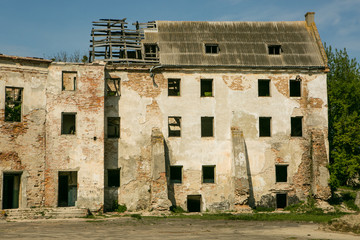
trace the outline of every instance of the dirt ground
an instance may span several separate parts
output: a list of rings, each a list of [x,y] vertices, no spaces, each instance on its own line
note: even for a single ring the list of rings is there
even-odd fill
[[[169,218],[146,218],[138,219],[126,217],[101,220],[95,219],[39,220],[12,222],[0,222],[0,239],[53,239],[55,238],[64,239],[130,239],[134,240],[141,239],[230,239],[259,239],[263,240],[298,239],[319,239],[323,240],[328,239],[338,239],[345,240],[360,239],[359,235],[343,233],[326,232],[318,228],[318,224],[286,222],[270,222],[248,221],[222,220],[208,220]]]

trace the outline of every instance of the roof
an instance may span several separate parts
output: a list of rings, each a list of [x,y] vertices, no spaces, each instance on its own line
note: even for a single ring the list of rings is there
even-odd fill
[[[0,59],[10,60],[14,60],[29,61],[34,61],[47,63],[51,63],[52,61],[53,60],[42,59],[44,58],[29,57],[25,57],[15,56],[0,54]]]
[[[160,65],[203,66],[228,66],[251,67],[318,67],[323,68],[327,66],[325,53],[318,33],[315,24],[308,26],[306,21],[282,22],[205,22],[183,21],[157,21],[157,33],[145,33],[145,40],[149,38],[153,38],[152,34],[157,34],[157,42],[159,46]],[[219,50],[219,54],[205,54],[205,44],[210,44],[213,43],[218,44]],[[280,55],[268,55],[268,45],[281,45],[282,50]]]

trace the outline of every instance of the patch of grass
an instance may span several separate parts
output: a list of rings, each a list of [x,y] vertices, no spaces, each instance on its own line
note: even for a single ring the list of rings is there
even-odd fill
[[[118,203],[118,201],[113,201],[112,208],[111,206],[111,211],[115,211],[121,213],[125,212],[127,209],[126,205],[124,203],[123,205]]]
[[[130,216],[133,218],[135,218],[139,220],[143,218],[142,217],[140,214],[131,214]]]
[[[360,211],[359,207],[355,204],[356,194],[356,192],[345,192],[341,193],[344,204],[350,209],[356,211]]]
[[[171,206],[170,209],[171,212],[176,213],[185,213],[186,212],[182,207],[178,206]]]
[[[95,223],[99,222],[103,222],[106,220],[88,220],[85,222],[90,222],[94,223],[95,221]]]

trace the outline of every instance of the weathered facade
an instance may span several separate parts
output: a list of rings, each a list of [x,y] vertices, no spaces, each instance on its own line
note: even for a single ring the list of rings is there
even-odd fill
[[[51,207],[74,206],[94,210],[111,208],[114,203],[125,204],[129,210],[168,210],[170,206],[179,206],[190,211],[215,211],[240,210],[249,206],[264,206],[282,208],[312,195],[325,201],[330,195],[328,184],[327,98],[326,83],[327,59],[314,22],[314,13],[308,13],[304,22],[180,22],[154,21],[145,26],[137,24],[135,30],[125,30],[125,20],[102,20],[93,24],[101,27],[92,31],[91,64],[52,63],[46,60],[1,56],[0,83],[1,115],[0,138],[1,196],[2,208],[45,206]],[[14,114],[5,110],[5,105],[13,109],[18,104],[4,95],[11,87],[21,88],[21,119],[8,119]]]

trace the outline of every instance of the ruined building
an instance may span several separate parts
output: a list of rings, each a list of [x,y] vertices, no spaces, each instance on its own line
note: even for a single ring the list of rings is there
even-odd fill
[[[327,200],[329,195],[327,166],[328,162],[327,91],[326,86],[327,58],[314,21],[314,13],[306,13],[305,21],[289,22],[189,22],[159,21],[129,25],[124,20],[104,19],[94,22],[91,34],[90,63],[75,63],[53,62],[42,59],[0,55],[0,208],[63,207],[72,206],[94,210],[111,208],[114,203],[125,204],[129,210],[168,210],[170,206],[179,206],[190,211],[236,211],[249,206],[264,206],[281,208],[313,195],[318,199]]]

